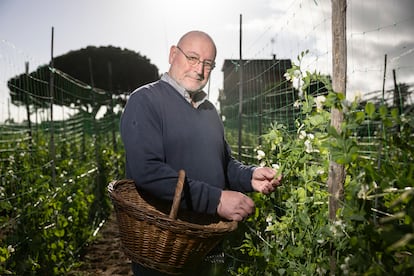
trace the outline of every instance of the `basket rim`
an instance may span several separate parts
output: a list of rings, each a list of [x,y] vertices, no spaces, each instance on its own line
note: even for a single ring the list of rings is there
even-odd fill
[[[141,208],[131,202],[124,200],[117,192],[117,188],[126,184],[133,184],[136,188],[134,180],[130,179],[123,179],[119,180],[115,180],[110,182],[108,186],[108,191],[111,199],[116,207],[120,208],[127,213],[137,219],[143,220],[146,217],[151,217],[154,224],[162,228],[177,228],[178,233],[180,228],[185,228],[186,233],[196,232],[197,234],[201,231],[211,234],[221,234],[234,231],[238,226],[237,221],[226,221],[220,218],[220,220],[216,223],[203,225],[189,222],[179,219],[173,219],[161,211],[157,212],[144,207]],[[139,194],[138,189],[137,192]]]

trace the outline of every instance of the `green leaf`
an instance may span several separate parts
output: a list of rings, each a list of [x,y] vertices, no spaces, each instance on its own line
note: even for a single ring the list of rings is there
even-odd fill
[[[391,111],[391,114],[392,118],[397,119],[399,118],[399,112],[397,108],[393,108]]]
[[[65,230],[63,229],[57,229],[54,231],[54,235],[58,237],[63,237],[65,233]]]
[[[326,122],[325,118],[324,116],[320,114],[317,114],[313,116],[310,116],[308,119],[311,124],[311,125],[316,126],[320,126],[318,125],[325,124]]]
[[[385,119],[388,113],[388,109],[386,105],[381,105],[379,109],[379,113],[382,119]]]
[[[362,123],[365,119],[365,113],[361,111],[357,111],[359,112],[356,112],[355,117],[356,122],[358,123]]]
[[[298,200],[301,204],[302,203],[306,201],[306,193],[305,189],[304,189],[301,187],[297,189]]]
[[[340,135],[335,128],[331,125],[329,125],[328,127],[327,125],[327,130],[328,134],[335,138],[340,139],[341,139],[341,136]]]
[[[365,111],[367,115],[370,119],[374,119],[375,110],[375,106],[372,102],[368,102],[365,107]]]

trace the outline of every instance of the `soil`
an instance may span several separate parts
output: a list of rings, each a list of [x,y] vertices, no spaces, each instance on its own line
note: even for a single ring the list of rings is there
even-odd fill
[[[86,247],[85,253],[81,258],[81,266],[70,272],[69,275],[76,276],[128,276],[133,275],[131,268],[131,261],[122,253],[115,213],[112,213],[108,219],[104,224],[98,233],[98,238]]]

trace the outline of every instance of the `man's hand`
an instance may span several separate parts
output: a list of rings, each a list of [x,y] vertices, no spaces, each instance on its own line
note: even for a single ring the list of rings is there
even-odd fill
[[[217,208],[218,215],[229,220],[242,221],[246,217],[251,214],[254,210],[254,203],[252,199],[242,193],[233,191],[223,191],[220,198],[220,202]]]
[[[266,194],[272,193],[275,189],[276,187],[281,185],[282,175],[279,175],[279,176],[275,178],[277,172],[273,169],[268,167],[259,167],[254,170],[251,182],[252,186],[254,190],[261,193]]]

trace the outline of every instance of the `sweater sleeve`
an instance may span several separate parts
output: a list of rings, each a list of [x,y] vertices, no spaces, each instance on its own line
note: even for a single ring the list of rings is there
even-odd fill
[[[226,143],[226,151],[228,163],[227,164],[227,174],[229,189],[241,192],[252,192],[253,190],[251,183],[253,172],[256,167],[252,166],[245,165],[239,161],[235,159],[232,155],[230,146]]]

